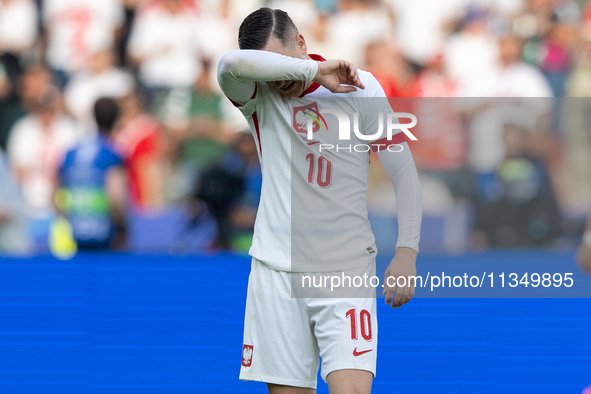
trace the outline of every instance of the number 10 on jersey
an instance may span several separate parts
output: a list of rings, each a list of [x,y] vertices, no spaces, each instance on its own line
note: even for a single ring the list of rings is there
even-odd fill
[[[323,156],[319,156],[317,160],[313,153],[309,153],[306,157],[306,161],[309,163],[308,178],[308,183],[313,184],[316,182],[321,188],[327,188],[331,186],[332,180],[332,162],[327,159]]]

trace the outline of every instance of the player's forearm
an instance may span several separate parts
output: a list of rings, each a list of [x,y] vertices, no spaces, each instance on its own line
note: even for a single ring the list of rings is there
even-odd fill
[[[396,248],[410,248],[417,252],[419,251],[419,245],[422,216],[422,189],[414,161],[407,145],[405,151],[397,153],[383,151],[378,154],[381,162],[393,184],[396,195],[397,213],[399,232]]]
[[[259,50],[235,50],[226,53],[220,60],[218,70],[218,81],[225,94],[233,100],[240,103],[248,101],[254,92],[256,81],[270,81],[289,80],[312,81],[318,70],[317,61],[298,59],[271,52]]]
[[[219,71],[221,77],[230,77],[237,80],[264,81],[295,80],[312,81],[318,70],[318,65],[316,61],[300,59],[281,55],[273,52],[257,50],[235,50],[226,53],[220,60]]]
[[[414,174],[410,174],[402,177],[394,185],[397,198],[397,210],[399,233],[398,239],[396,247],[399,248],[404,247],[419,251],[420,232],[422,219],[422,188],[415,169]]]

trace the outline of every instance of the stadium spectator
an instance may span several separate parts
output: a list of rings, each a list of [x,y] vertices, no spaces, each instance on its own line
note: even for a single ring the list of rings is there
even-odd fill
[[[0,149],[0,183],[3,187],[0,187],[0,253],[20,254],[25,253],[29,250],[29,244],[26,229],[26,219],[25,208],[21,198],[15,181],[10,169],[7,158],[4,153]]]
[[[575,0],[555,0],[552,2],[554,15],[556,20],[561,23],[572,25],[576,25],[580,23],[582,16],[582,12],[579,6]]]
[[[418,94],[421,97],[455,97],[456,95],[457,84],[447,75],[443,55],[439,53],[429,60],[417,76]]]
[[[186,114],[182,114],[187,118],[186,126],[178,127],[169,127],[169,144],[171,159],[177,164],[175,174],[177,179],[174,187],[177,191],[176,196],[170,196],[176,200],[183,199],[194,194],[195,188],[195,181],[201,173],[211,167],[220,165],[224,156],[228,150],[228,145],[236,131],[227,120],[228,111],[225,106],[227,99],[211,87],[210,80],[208,73],[209,67],[207,67],[202,75],[193,86],[187,105]],[[243,121],[242,115],[238,112]]]
[[[587,229],[583,237],[582,242],[578,250],[577,255],[577,261],[582,270],[587,273],[591,275],[591,220],[589,220],[587,225]],[[588,388],[591,393],[591,386]]]
[[[411,100],[412,108],[410,112],[416,115],[421,120],[413,130],[420,142],[413,145],[413,152],[418,168],[423,172],[425,176],[434,178],[444,182],[456,198],[473,198],[473,186],[472,177],[466,166],[466,162],[468,151],[468,132],[464,124],[462,115],[459,110],[459,99],[449,98],[454,96],[456,84],[448,78],[444,71],[443,59],[439,56],[430,61],[417,77],[417,82],[421,98]]]
[[[232,148],[223,159],[223,167],[229,172],[240,176],[244,181],[244,192],[240,197],[230,213],[230,219],[232,226],[232,232],[231,245],[232,249],[245,252],[251,247],[254,230],[255,219],[261,194],[262,180],[262,174],[256,146],[249,129],[244,132],[239,132],[235,137],[232,144]]]
[[[329,30],[330,15],[323,13],[319,13],[316,20],[313,28],[307,37],[307,44],[312,51],[318,54],[323,54],[323,56],[331,57],[331,54],[336,53],[335,48],[332,48],[329,39],[329,35],[328,28]]]
[[[37,38],[37,9],[34,0],[0,0],[0,54],[5,53],[9,53],[15,56],[19,56],[31,48]]]
[[[131,75],[115,67],[115,53],[110,49],[102,49],[93,53],[90,57],[89,67],[87,69],[74,74],[66,88],[65,93],[65,103],[68,110],[83,127],[86,131],[95,128],[92,110],[94,104],[98,98],[103,97],[120,98],[130,93],[134,87],[134,81]]]
[[[395,17],[395,33],[396,41],[403,55],[414,63],[424,65],[436,56],[441,50],[451,26],[451,21],[460,18],[466,3],[466,0],[449,0],[445,1],[435,0],[415,0],[411,1],[399,0],[387,0]]]
[[[540,66],[549,81],[555,96],[560,97],[564,96],[565,84],[571,68],[571,61],[570,48],[574,39],[572,29],[569,25],[554,23],[547,33],[542,45],[543,56]]]
[[[162,126],[157,118],[144,112],[136,93],[130,93],[120,100],[121,115],[120,120],[120,126],[113,132],[113,140],[118,150],[123,156],[128,175],[129,200],[133,207],[142,210],[151,210],[161,208],[164,204],[164,191],[165,138]]]
[[[5,150],[8,137],[10,131],[16,121],[25,114],[16,91],[16,83],[18,79],[18,74],[20,70],[13,68],[12,72],[4,60],[0,58],[0,150]]]
[[[247,16],[252,10],[260,7],[269,0],[227,0],[227,5],[228,17],[238,26],[243,18]],[[226,0],[200,0],[198,3],[200,11],[203,11],[207,13],[214,13],[221,14],[226,6],[225,4]]]
[[[581,26],[580,37],[575,48],[573,59],[573,69],[568,80],[565,95],[572,98],[563,100],[561,107],[562,113],[560,125],[563,132],[563,142],[562,151],[565,163],[564,179],[568,182],[565,186],[569,195],[568,206],[581,210],[588,209],[591,198],[591,134],[587,115],[591,109],[591,102],[588,98],[591,94],[591,3],[588,3],[585,13],[585,23]]]
[[[300,33],[307,37],[311,34],[314,29],[318,19],[318,11],[315,0],[271,0],[267,6],[273,9],[280,9],[288,13],[297,26]]]
[[[7,150],[12,168],[19,183],[28,209],[29,215],[34,218],[49,218],[54,211],[52,197],[56,185],[57,171],[65,153],[74,145],[79,137],[79,132],[75,123],[69,118],[59,112],[59,94],[55,88],[48,89],[34,106],[31,113],[22,118],[15,124],[10,133]]]
[[[80,250],[99,250],[122,245],[122,231],[125,221],[125,175],[122,170],[123,162],[109,142],[110,137],[118,117],[119,109],[116,102],[109,98],[100,98],[94,105],[93,110],[98,131],[95,135],[87,137],[67,153],[59,172],[59,188],[56,193],[56,204],[65,214],[71,224],[73,237]]]
[[[388,42],[383,41],[369,43],[365,48],[365,69],[372,73],[380,83],[388,97],[414,97],[420,94],[415,73],[407,60],[401,56],[399,52]]]
[[[470,104],[479,108],[472,113],[470,124],[470,140],[469,161],[471,169],[480,176],[480,182],[490,178],[490,174],[494,172],[505,156],[503,137],[504,119],[520,109],[524,111],[522,115],[526,120],[536,123],[543,116],[551,113],[553,101],[547,98],[553,97],[552,89],[539,70],[521,61],[522,48],[520,39],[514,36],[506,36],[499,39],[498,50],[498,62],[493,70],[487,72],[488,85],[485,97],[500,97],[504,99],[476,99],[466,100]]]
[[[523,43],[518,36],[508,35],[500,38],[499,43],[499,57],[500,65],[495,84],[496,91],[494,95],[500,97],[553,97],[554,95],[552,88],[540,70],[526,63],[522,60],[523,48]]]
[[[533,124],[516,119],[508,119],[504,129],[504,142],[507,156],[494,175],[494,181],[490,183],[486,194],[481,194],[477,206],[475,222],[474,243],[475,248],[498,247],[532,247],[549,246],[562,232],[562,216],[544,163],[536,159],[531,144],[537,136],[533,128]]]
[[[45,68],[38,65],[34,65],[27,69],[22,76],[18,92],[23,109],[28,112],[34,110],[37,105],[48,91],[55,89],[54,81],[51,73]]]
[[[329,17],[327,29],[327,38],[328,46],[332,51],[321,55],[326,58],[340,58],[347,59],[353,63],[359,65],[363,63],[364,48],[371,42],[386,40],[384,41],[390,41],[393,36],[393,28],[392,21],[385,7],[375,6],[371,1],[365,0],[341,0],[339,4],[339,11]]]
[[[190,0],[150,0],[142,6],[138,12],[131,34],[129,46],[129,54],[133,62],[138,65],[140,82],[146,89],[147,98],[150,108],[159,93],[167,94],[171,88],[190,88],[200,75],[202,71],[198,37],[199,16],[194,2]]]
[[[211,246],[212,249],[218,249],[227,250],[231,248],[231,243],[233,232],[231,217],[233,208],[238,202],[244,192],[244,179],[241,175],[229,171],[222,166],[214,166],[204,171],[199,178],[195,199],[205,204],[206,212],[214,218],[216,223],[216,236],[215,240]]]
[[[47,45],[46,57],[49,65],[54,72],[58,85],[63,88],[67,83],[72,73],[79,71],[89,66],[90,58],[92,54],[101,49],[114,47],[117,34],[123,23],[124,13],[120,0],[43,0],[43,23]]]
[[[444,46],[445,67],[450,76],[457,84],[456,93],[458,97],[482,97],[490,96],[495,84],[489,76],[496,74],[498,61],[498,54],[497,39],[490,33],[487,23],[487,15],[484,10],[476,8],[470,8],[460,22],[460,28],[459,32],[451,35]]]
[[[218,4],[218,9],[200,13],[199,24],[197,28],[198,40],[198,45],[203,62],[204,67],[203,72],[199,79],[209,79],[209,87],[221,94],[221,90],[218,85],[216,72],[211,72],[211,65],[217,65],[222,55],[227,51],[237,48],[237,43],[235,37],[235,32],[239,27],[238,23],[231,17],[233,0],[221,0]]]
[[[204,78],[200,78],[193,86],[189,108],[190,123],[180,147],[180,160],[187,162],[191,161],[201,167],[206,166],[213,161],[221,159],[219,155],[224,153],[225,149],[223,147],[231,138],[232,131],[227,131],[223,124],[224,118],[223,107],[222,102],[227,99],[211,87],[210,80],[207,73]]]
[[[124,8],[124,20],[116,41],[114,48],[116,53],[119,66],[127,66],[128,49],[129,39],[138,10],[143,1],[144,0],[122,0],[122,4]]]

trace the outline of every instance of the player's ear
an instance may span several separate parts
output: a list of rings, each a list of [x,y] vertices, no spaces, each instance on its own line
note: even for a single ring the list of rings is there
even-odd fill
[[[306,55],[307,53],[307,46],[304,38],[302,34],[301,33],[297,33],[296,38],[295,36],[296,46],[297,47],[299,52],[303,55]]]

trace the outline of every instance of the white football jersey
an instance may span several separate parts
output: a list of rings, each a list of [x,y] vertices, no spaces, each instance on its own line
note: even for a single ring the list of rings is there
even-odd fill
[[[288,98],[262,82],[258,82],[253,98],[239,108],[248,121],[258,149],[263,178],[261,199],[256,219],[251,255],[276,270],[298,272],[322,272],[364,267],[376,256],[377,250],[367,213],[366,197],[371,141],[362,140],[351,131],[351,140],[339,140],[339,123],[336,115],[322,112],[328,109],[341,111],[348,115],[353,126],[355,112],[359,113],[358,128],[362,134],[374,135],[379,129],[378,115],[393,112],[378,81],[370,73],[359,70],[359,76],[366,89],[346,94],[334,94],[316,82],[299,98]],[[389,143],[402,143],[404,134],[397,134]],[[312,126],[312,140],[307,137],[309,121]],[[384,134],[380,139],[385,138],[385,120],[383,126]],[[314,60],[324,60],[314,56]]]

